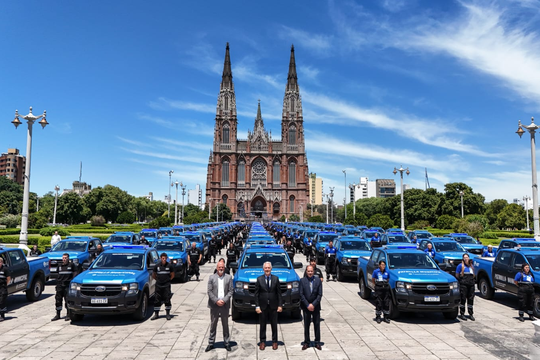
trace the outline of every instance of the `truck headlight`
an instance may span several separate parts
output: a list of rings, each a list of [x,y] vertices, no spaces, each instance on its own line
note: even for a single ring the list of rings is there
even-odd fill
[[[122,290],[124,291],[127,291],[127,295],[137,294],[138,292],[138,283],[131,283],[127,284],[123,284],[122,286]]]
[[[396,291],[399,292],[403,293],[407,293],[408,290],[412,290],[412,284],[403,282],[396,282]]]
[[[351,259],[349,258],[343,258],[341,262],[344,265],[350,265],[351,261]]]
[[[70,290],[73,291],[80,291],[81,287],[81,284],[72,282],[70,285]]]
[[[78,265],[79,264],[79,260],[80,259],[76,258],[72,260],[73,264]]]
[[[238,289],[241,290],[241,289],[248,290],[249,288],[249,284],[247,283],[242,282],[238,281],[235,286],[237,290]]]
[[[455,292],[459,292],[459,283],[457,282],[454,282],[450,283],[450,290],[453,290]]]

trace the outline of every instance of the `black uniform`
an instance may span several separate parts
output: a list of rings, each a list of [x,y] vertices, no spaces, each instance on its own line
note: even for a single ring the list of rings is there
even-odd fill
[[[146,239],[139,239],[139,245],[150,245],[149,241],[145,238]]]
[[[209,241],[209,251],[208,260],[210,261],[212,256],[214,259],[214,263],[216,262],[216,258],[217,242],[214,236],[213,235]]]
[[[296,251],[293,245],[289,246],[285,246],[285,250],[289,256],[291,262],[294,262],[294,258]]]
[[[223,247],[223,235],[220,233],[218,233],[217,238],[217,249],[220,255],[221,255],[221,251]]]
[[[62,302],[64,301],[65,305],[69,315],[69,309],[67,306],[67,301],[66,297],[69,290],[69,286],[72,279],[78,274],[79,270],[78,266],[76,265],[70,260],[66,265],[62,261],[58,267],[58,277],[56,281],[56,289],[55,301],[56,309],[58,316],[62,308]],[[70,317],[68,316],[65,318],[67,319]]]
[[[35,251],[32,249],[29,254],[30,257],[36,257],[41,255],[41,251],[38,249],[35,250]]]
[[[226,255],[227,259],[226,267],[230,272],[230,263],[235,262],[236,262],[238,257],[239,253],[237,249],[233,247],[232,249],[230,248],[227,249]]]
[[[381,321],[381,314],[384,314],[384,318],[386,322],[389,322],[389,310],[391,298],[389,282],[389,274],[386,269],[382,271],[378,268],[373,272],[372,277],[375,282],[376,308],[376,318],[378,323],[382,322]]]
[[[198,263],[201,253],[200,249],[196,248],[195,249],[191,248],[190,248],[188,252],[188,254],[190,261],[190,274],[193,275],[197,276],[197,280],[198,279],[200,274],[199,271],[199,263]]]
[[[463,264],[459,264],[456,270],[456,276],[458,277],[460,285],[460,296],[461,300],[460,307],[460,315],[464,316],[465,312],[465,305],[467,302],[467,308],[469,315],[473,316],[473,306],[475,294],[475,276],[473,267],[466,266],[464,267],[463,274],[462,273]]]
[[[532,273],[525,274],[524,272],[518,272],[516,275],[514,280],[518,283],[518,294],[517,292],[519,303],[519,316],[521,321],[523,321],[523,317],[525,310],[531,319],[535,318],[534,317],[533,309],[534,303],[534,296],[535,292],[533,284],[535,281],[534,277]]]
[[[7,283],[7,278],[10,277],[10,272],[9,268],[5,265],[3,265],[0,269],[0,315],[1,319],[4,319],[7,308],[6,302],[8,294]]]
[[[170,300],[171,298],[171,273],[174,273],[174,269],[172,265],[167,262],[163,265],[161,261],[154,267],[153,273],[156,275],[156,284],[154,306],[154,310],[157,314],[160,310],[162,303],[165,303],[165,309],[168,313],[170,310],[172,305]]]
[[[105,250],[102,248],[100,249],[99,249],[93,254],[92,261],[93,261]]]

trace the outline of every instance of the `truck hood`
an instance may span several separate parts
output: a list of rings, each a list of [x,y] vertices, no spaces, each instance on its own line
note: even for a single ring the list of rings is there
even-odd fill
[[[56,252],[50,252],[46,253],[46,257],[47,257],[52,260],[62,260],[62,257],[64,253],[70,254],[69,255],[70,259],[72,260],[75,258],[79,258],[80,255],[82,258],[85,253],[84,252],[66,251],[60,251]]]
[[[362,256],[369,256],[371,255],[371,251],[361,250],[347,250],[347,251],[343,253],[343,257],[346,258],[358,258]]]
[[[444,256],[444,258],[455,260],[460,259],[461,259],[464,253],[462,252],[457,252],[447,251],[443,251],[445,252],[440,252],[438,253]]]
[[[139,270],[130,270],[108,269],[103,269],[101,270],[92,270],[86,271],[78,275],[73,281],[73,282],[85,284],[108,284],[117,284],[138,282],[137,279],[137,275],[139,275],[141,271]]]
[[[395,270],[391,270],[390,272],[397,277],[396,281],[410,282],[419,283],[425,283],[438,282],[449,283],[457,281],[455,277],[441,270],[429,269],[399,269]]]
[[[238,271],[238,276],[237,281],[242,281],[251,283],[255,282],[258,277],[264,274],[264,271],[261,269],[243,269]],[[280,282],[286,282],[299,281],[299,278],[294,269],[272,269],[272,275],[278,276]]]
[[[484,245],[478,244],[460,244],[466,249],[484,249]]]
[[[171,259],[177,259],[182,258],[185,253],[184,252],[174,251],[167,251],[166,253],[170,260]]]

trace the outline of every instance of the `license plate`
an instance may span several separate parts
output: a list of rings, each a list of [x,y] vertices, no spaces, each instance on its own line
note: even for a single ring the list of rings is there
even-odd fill
[[[50,272],[56,272],[57,270],[57,268],[53,267],[51,269],[50,267]]]
[[[440,302],[440,297],[438,296],[425,296],[424,299],[425,302]]]
[[[91,304],[106,304],[108,303],[108,299],[106,298],[92,298],[91,300]]]

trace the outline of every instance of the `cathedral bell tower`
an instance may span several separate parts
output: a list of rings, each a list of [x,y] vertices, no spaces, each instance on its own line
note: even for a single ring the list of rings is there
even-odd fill
[[[295,61],[294,45],[293,44],[291,51],[287,81],[283,103],[281,131],[283,144],[287,146],[287,148],[297,151],[304,151],[303,113]]]
[[[214,152],[218,152],[221,150],[236,150],[237,130],[237,114],[235,93],[232,74],[229,47],[229,43],[227,43],[222,78],[219,95],[218,94],[214,133]]]

